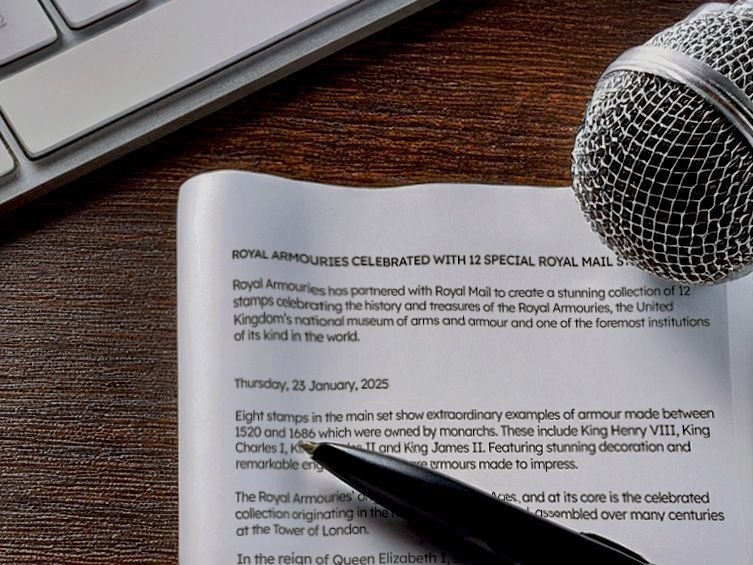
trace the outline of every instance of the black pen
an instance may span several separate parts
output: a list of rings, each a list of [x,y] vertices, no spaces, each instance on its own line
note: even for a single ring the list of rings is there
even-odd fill
[[[550,565],[560,563],[576,563],[580,565],[645,565],[649,562],[630,550],[599,536],[574,531],[542,518],[438,472],[394,457],[340,444],[300,442],[300,447],[310,454],[314,461],[355,489],[395,514],[439,535],[442,540],[473,548],[496,563],[507,563],[519,565]]]

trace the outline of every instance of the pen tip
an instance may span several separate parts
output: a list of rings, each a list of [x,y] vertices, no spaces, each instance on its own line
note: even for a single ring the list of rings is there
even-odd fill
[[[312,455],[319,445],[319,444],[313,442],[303,441],[299,441],[297,446],[310,455]]]

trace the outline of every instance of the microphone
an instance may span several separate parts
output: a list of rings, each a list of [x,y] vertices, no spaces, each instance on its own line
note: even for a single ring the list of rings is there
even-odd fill
[[[628,51],[609,66],[599,81],[575,140],[572,161],[573,188],[581,207],[595,231],[610,248],[633,265],[669,281],[685,285],[715,284],[736,278],[753,271],[753,53],[753,0],[743,0],[733,4],[707,3],[683,21],[657,35],[646,44]]]

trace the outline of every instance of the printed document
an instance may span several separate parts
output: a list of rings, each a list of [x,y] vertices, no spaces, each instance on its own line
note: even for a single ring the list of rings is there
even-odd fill
[[[572,528],[608,537],[660,565],[751,565],[751,398],[747,398],[751,378],[753,290],[747,279],[723,286],[693,288],[665,283],[621,262],[590,231],[569,189],[439,185],[372,190],[331,187],[239,172],[216,172],[190,179],[181,190],[178,229],[180,468],[180,563],[241,565],[453,563],[455,557],[318,467],[297,445],[301,440],[352,444],[413,461],[472,484],[505,501]]]

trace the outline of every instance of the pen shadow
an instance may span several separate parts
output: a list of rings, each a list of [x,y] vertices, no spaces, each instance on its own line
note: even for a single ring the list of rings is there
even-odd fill
[[[388,529],[390,535],[408,540],[415,541],[417,548],[427,552],[432,552],[442,557],[440,563],[478,565],[520,565],[515,562],[507,559],[491,551],[479,548],[479,543],[472,540],[457,540],[457,533],[444,530],[428,528],[404,520],[400,518],[394,518],[390,523],[383,526]]]

